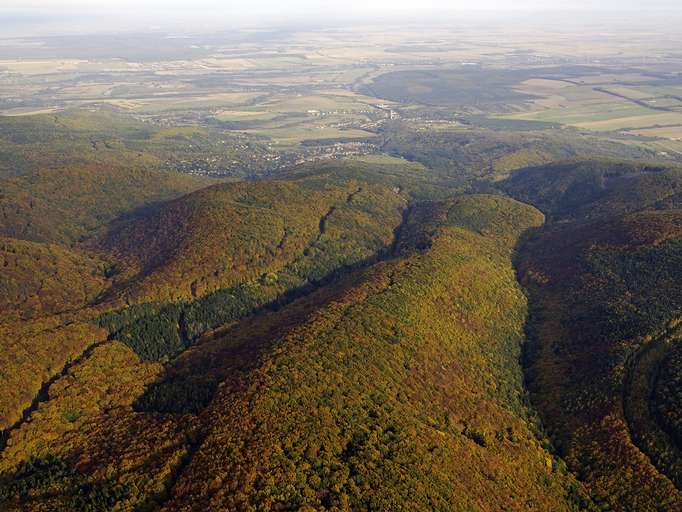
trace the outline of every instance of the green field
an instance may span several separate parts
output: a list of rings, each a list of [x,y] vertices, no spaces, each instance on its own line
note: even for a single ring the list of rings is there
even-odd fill
[[[590,85],[572,85],[565,82],[548,81],[544,84],[537,81],[527,81],[519,86],[519,90],[538,97],[529,104],[526,111],[503,115],[507,119],[539,121],[558,123],[584,129],[602,132],[652,128],[682,124],[682,111],[677,112],[676,107],[680,105],[679,100],[662,97],[675,91],[679,94],[679,89],[644,86],[632,86],[624,87],[617,84],[601,86],[605,90],[597,90]],[[664,134],[645,134],[665,138]],[[668,107],[671,111],[659,110]],[[643,102],[651,107],[644,106]]]

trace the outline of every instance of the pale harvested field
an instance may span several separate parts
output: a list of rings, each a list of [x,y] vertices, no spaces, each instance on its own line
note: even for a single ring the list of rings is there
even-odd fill
[[[530,79],[521,83],[517,89],[530,92],[534,91],[539,92],[552,91],[573,87],[573,85],[564,81],[548,79]]]
[[[262,111],[241,111],[225,110],[217,113],[214,117],[219,120],[224,121],[232,121],[255,120],[271,120],[278,114]]]
[[[202,66],[208,69],[214,69],[214,68],[226,70],[245,70],[254,69],[258,67],[256,63],[252,59],[238,58],[210,58],[208,59],[204,59],[197,61],[197,65]]]
[[[283,145],[295,145],[307,140],[321,140],[341,138],[367,138],[376,136],[373,133],[362,130],[353,129],[343,130],[331,127],[320,125],[314,126],[298,126],[283,128],[267,129],[245,130],[245,133],[249,133],[263,136],[271,138],[275,143]]]
[[[201,128],[193,126],[188,126],[186,127],[177,127],[167,128],[160,130],[153,135],[153,140],[160,140],[179,136],[183,136],[190,137],[195,134],[203,134],[206,132]]]
[[[646,145],[651,148],[661,153],[671,153],[675,154],[682,155],[682,141],[668,140],[656,140],[658,141],[647,142]]]
[[[132,110],[143,107],[147,104],[141,101],[118,99],[108,99],[104,98],[104,99],[97,101],[92,101],[89,103],[103,103],[112,105]]]
[[[510,119],[540,121],[558,123],[595,131],[617,131],[622,130],[660,128],[669,125],[682,125],[682,110],[671,112],[657,111],[635,103],[626,98],[637,100],[651,97],[650,88],[607,86],[608,91],[628,97],[623,99],[594,89],[592,85],[575,85],[565,82],[558,82],[565,85],[560,86],[552,80],[528,80],[515,89],[520,92],[538,97],[526,103],[526,110],[512,114],[502,115],[501,117]],[[601,75],[593,78],[594,84],[603,79],[633,79],[640,75]],[[660,99],[650,105],[664,107],[677,106],[679,102],[673,99]]]
[[[373,155],[360,155],[347,157],[346,160],[355,161],[372,165],[383,166],[399,166],[403,168],[418,172],[427,172],[428,170],[423,164],[409,161],[403,158],[388,155],[380,154]]]
[[[656,128],[652,128],[639,130],[634,130],[629,133],[632,133],[638,135],[664,138],[668,139],[682,141],[682,125],[677,126],[665,127]]]
[[[605,89],[616,94],[622,95],[627,97],[633,99],[639,100],[652,97],[651,93],[641,90],[627,87],[619,86],[609,86],[604,88]]]
[[[7,110],[0,111],[0,115],[14,117],[36,115],[44,114],[48,114],[60,111],[61,109],[55,107],[55,108],[36,109],[24,108],[7,109]]]
[[[38,60],[28,59],[20,60],[0,60],[0,69],[5,69],[14,73],[29,74],[45,74],[77,70],[79,64],[87,63],[88,61],[71,59]]]
[[[60,96],[65,97],[84,97],[101,96],[103,97],[110,93],[113,88],[121,84],[88,83],[84,83],[73,87],[65,87],[60,92]]]
[[[122,100],[108,100],[105,98],[98,102],[108,103],[126,107],[143,112],[162,112],[168,110],[192,109],[197,108],[207,109],[223,107],[232,107],[245,105],[261,95],[257,93],[228,93],[205,95],[174,97],[170,92],[168,96],[147,97]]]
[[[663,112],[661,113],[645,114],[632,116],[620,117],[605,120],[573,123],[575,126],[592,130],[601,131],[607,131],[627,129],[652,127],[656,125],[663,125],[682,124],[682,113],[672,112]]]

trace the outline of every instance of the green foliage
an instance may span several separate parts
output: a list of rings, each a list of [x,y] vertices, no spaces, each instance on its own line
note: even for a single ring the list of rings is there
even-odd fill
[[[114,510],[119,503],[130,495],[132,489],[126,485],[119,485],[112,481],[98,482],[92,482],[88,477],[77,472],[65,461],[54,456],[48,456],[41,459],[31,459],[20,465],[13,474],[5,474],[0,477],[0,505],[7,507],[13,506],[16,500],[33,499],[58,494],[60,498],[59,503],[50,508],[57,511],[64,511],[75,510],[87,512],[98,512]]]
[[[165,301],[186,302],[238,284],[261,279],[264,274],[275,273],[299,260],[310,267],[309,261],[336,260],[345,264],[369,257],[391,242],[393,230],[400,222],[400,213],[405,205],[405,197],[385,186],[364,184],[347,179],[332,182],[318,177],[282,182],[236,183],[215,185],[167,203],[153,212],[119,223],[98,245],[104,250],[113,252],[128,270],[119,280],[122,285],[117,293],[129,302]],[[316,272],[319,277],[328,273],[328,269],[322,268]],[[305,276],[314,279],[312,266]],[[332,268],[336,261],[322,264]]]
[[[134,410],[140,412],[183,413],[189,413],[196,414],[209,404],[215,392],[218,383],[211,381],[204,381],[192,379],[172,379],[150,385],[140,397],[133,404]]]
[[[347,180],[352,180],[386,187],[407,195],[412,202],[447,199],[456,194],[462,193],[470,189],[469,185],[439,172],[435,172],[425,167],[420,163],[409,161],[399,156],[377,155],[366,156],[335,160],[299,166],[281,175],[283,179],[303,179],[307,178],[306,183],[320,187],[327,183],[335,183]]]
[[[473,428],[467,427],[463,430],[462,434],[473,441],[480,446],[484,448],[488,446],[488,442],[486,434],[480,430]]]
[[[511,171],[532,166],[539,166],[582,158],[615,158],[621,160],[625,158],[644,160],[655,158],[656,154],[629,146],[582,135],[565,130],[544,130],[528,131],[483,129],[473,126],[454,126],[448,129],[438,130],[416,127],[407,122],[396,122],[386,126],[382,134],[385,139],[383,150],[391,155],[401,156],[410,161],[419,162],[435,171],[461,183],[483,178],[496,180],[507,175]],[[553,173],[554,178],[559,177],[561,173]]]
[[[11,475],[3,475],[2,487],[0,487],[0,501],[6,501],[13,498],[20,497],[27,497],[30,492],[37,492],[44,491],[72,476],[72,471],[67,463],[53,456],[49,456],[43,459],[35,460],[30,459],[21,465],[17,469],[15,473]]]
[[[592,333],[603,340],[629,339],[655,332],[679,315],[682,307],[682,290],[679,284],[682,279],[682,239],[672,239],[659,244],[635,249],[611,248],[589,250],[586,260],[587,270],[595,280],[608,284],[595,292],[590,299],[592,314]]]
[[[79,308],[93,301],[105,288],[105,265],[103,261],[51,244],[42,244],[0,237],[0,312],[0,321],[22,318],[24,320]]]
[[[365,87],[364,93],[404,103],[417,103],[433,105],[475,105],[479,108],[504,105],[510,102],[521,101],[529,97],[516,91],[512,88],[527,77],[536,76],[525,70],[494,70],[475,67],[471,69],[414,71],[400,71],[382,74],[373,80],[372,84]],[[480,87],[483,82],[486,87]]]
[[[659,401],[657,390],[663,383],[662,378],[667,380],[670,376],[661,368],[665,366],[667,352],[671,352],[671,345],[679,335],[675,337],[674,328],[665,331],[646,344],[632,357],[628,361],[625,381],[624,410],[632,437],[637,444],[656,466],[657,470],[664,474],[678,486],[682,481],[682,452],[676,439],[675,432],[660,414]]]
[[[118,217],[154,203],[173,198],[206,185],[208,180],[198,178],[131,167],[106,166],[97,164],[82,164],[51,170],[42,169],[28,175],[0,180],[0,235],[38,242],[51,242],[69,246],[91,236]]]
[[[676,168],[670,168],[654,165],[603,160],[587,160],[534,167],[518,171],[502,184],[502,188],[513,197],[535,205],[553,220],[584,220],[588,218],[608,217],[638,211],[647,207],[655,207],[659,203],[676,194],[675,189],[682,184],[682,172]]]
[[[208,331],[250,315],[268,306],[279,306],[352,269],[373,261],[389,249],[394,235],[393,231],[401,219],[399,207],[404,204],[401,195],[387,188],[341,180],[336,183],[314,177],[295,183],[271,183],[249,188],[242,184],[216,186],[186,197],[153,214],[151,219],[134,220],[115,235],[117,247],[138,252],[143,259],[143,277],[151,294],[160,295],[159,288],[181,296],[184,300],[163,306],[153,303],[138,305],[101,316],[97,321],[114,337],[126,343],[145,360],[165,360],[176,355]],[[212,283],[235,283],[203,294],[199,293],[197,283],[202,278]],[[188,301],[172,283],[177,282],[187,284],[192,278],[192,273],[197,277],[188,288],[196,298]],[[315,220],[304,216],[312,208],[322,210],[312,199],[317,199],[330,206]],[[178,223],[187,223],[190,241],[175,239]],[[155,248],[143,243],[140,247],[132,241],[147,238],[148,232]],[[250,267],[246,276],[236,270],[243,265]],[[139,293],[140,282],[135,280],[131,293]],[[227,236],[224,244],[216,243],[216,237]],[[225,270],[225,262],[230,256],[231,268]],[[197,252],[202,245],[208,246],[204,252]],[[271,218],[271,231],[265,218]],[[215,222],[207,222],[207,218],[216,218]],[[232,208],[235,215],[227,215]],[[192,225],[194,219],[200,226]]]
[[[576,154],[577,142],[527,128],[523,135],[468,128],[422,133],[405,123],[386,127],[386,149],[436,169],[393,157],[378,156],[297,167],[277,182],[220,184],[168,201],[201,183],[153,171],[161,155],[179,162],[193,145],[197,157],[213,148],[216,134],[121,124],[112,128],[119,140],[94,141],[94,150],[110,152],[98,164],[48,169],[3,181],[1,229],[9,235],[81,245],[107,255],[107,263],[42,246],[25,250],[34,258],[26,276],[13,270],[24,290],[3,275],[0,285],[17,297],[28,296],[64,268],[67,279],[54,278],[56,299],[42,308],[47,312],[69,303],[63,292],[78,269],[95,281],[73,296],[72,309],[93,302],[101,314],[95,322],[136,353],[114,342],[69,369],[66,362],[82,353],[98,332],[95,328],[52,334],[76,314],[26,330],[17,349],[13,330],[2,331],[6,340],[7,411],[19,413],[45,380],[64,368],[64,375],[43,391],[34,424],[15,430],[17,460],[34,450],[72,450],[81,463],[110,476],[118,465],[131,488],[112,481],[92,482],[58,458],[35,461],[7,477],[3,497],[16,506],[94,510],[167,500],[167,508],[394,510],[510,509],[567,510],[591,507],[590,499],[556,459],[526,403],[520,361],[525,298],[516,284],[510,259],[521,232],[543,222],[539,211],[499,195],[450,196],[465,190],[492,190],[486,179],[513,168]],[[521,171],[501,187],[542,207],[552,218],[577,222],[541,230],[529,246],[540,261],[528,266],[539,284],[550,276],[555,295],[539,297],[532,289],[534,339],[555,339],[540,324],[552,305],[563,305],[556,317],[565,334],[545,352],[536,342],[528,353],[530,382],[544,415],[569,461],[590,484],[607,480],[595,469],[619,451],[606,449],[582,464],[584,454],[621,438],[585,434],[581,422],[622,391],[620,373],[634,347],[616,345],[625,338],[643,336],[676,314],[682,253],[673,217],[629,217],[620,224],[614,218],[648,205],[659,214],[677,204],[678,171],[641,166],[584,163]],[[59,149],[67,131],[56,125],[10,130],[1,148],[31,150],[31,133],[40,133]],[[73,136],[75,148],[97,128],[96,118],[68,115],[58,121],[84,131]],[[155,157],[127,168],[101,164],[147,146]],[[632,478],[620,491],[596,489],[595,496],[632,505]],[[17,368],[39,377],[29,386],[15,387]],[[675,408],[675,390],[666,388],[664,402]],[[65,359],[45,356],[58,345]]]
[[[122,407],[109,405],[106,388],[94,394],[109,413],[76,418],[79,407],[60,408],[60,422],[80,424],[86,430],[69,434],[92,441],[78,455],[99,469],[97,434],[127,448],[107,451],[109,467],[125,457],[123,482],[136,482],[137,474],[179,474],[167,504],[213,500],[206,508],[287,507],[386,509],[447,510],[483,501],[493,508],[527,509],[530,502],[538,509],[572,510],[580,500],[589,501],[569,475],[556,468],[549,453],[538,444],[524,400],[519,358],[525,299],[516,285],[509,258],[521,230],[541,223],[542,217],[535,209],[499,196],[470,196],[412,207],[399,222],[404,200],[399,192],[361,182],[308,177],[295,184],[261,190],[244,185],[224,203],[201,210],[205,238],[190,238],[186,245],[171,237],[184,230],[183,206],[168,211],[168,223],[148,224],[132,242],[151,255],[142,266],[141,279],[146,279],[176,257],[179,275],[188,268],[183,251],[198,250],[201,272],[214,273],[213,261],[227,261],[253,270],[247,279],[235,271],[229,285],[176,302],[146,302],[101,315],[96,322],[146,361],[171,361],[166,378],[148,386],[145,392]],[[295,195],[326,201],[282,258],[275,249],[294,240],[297,209],[273,224],[273,243],[260,241],[263,215],[282,207],[272,199],[280,194],[291,208]],[[77,481],[50,491],[35,498],[36,507],[53,499],[71,503],[72,496],[85,496],[74,508],[111,499],[119,504],[157,499],[149,495],[151,484],[135,489],[132,497],[118,495],[116,486],[99,491]],[[243,237],[232,240],[227,252],[215,254],[191,242],[209,239],[215,227],[236,225],[242,218],[224,213],[236,203],[261,223],[244,224]],[[164,444],[129,465],[128,442],[138,448],[163,434]],[[229,187],[220,186],[189,200],[195,205]],[[178,358],[174,357],[214,327],[221,327]],[[130,287],[140,284],[136,276],[124,273]],[[196,444],[188,453],[184,460],[184,439]],[[133,357],[124,364],[145,366]],[[216,492],[206,492],[205,485],[215,485]],[[156,250],[141,242],[152,239]],[[351,271],[372,264],[368,271]],[[209,443],[196,443],[206,434]],[[149,287],[148,298],[159,290]],[[201,437],[193,432],[197,421]]]
[[[169,171],[225,175],[244,177],[262,174],[272,170],[274,162],[267,147],[251,137],[218,129],[190,127],[163,127],[141,121],[116,109],[100,106],[96,112],[90,109],[71,109],[50,114],[14,117],[0,116],[0,179],[26,175],[42,170],[58,173],[64,169],[89,167],[93,165],[128,170]]]
[[[107,313],[97,319],[98,324],[108,330],[111,338],[118,339],[127,345],[145,361],[165,361],[175,356],[188,347],[188,343],[180,336],[180,317],[182,310],[180,306],[172,304],[161,305],[155,304],[145,304],[125,309],[119,312]]]
[[[261,286],[255,283],[248,283],[215,292],[187,306],[184,310],[183,319],[185,332],[190,339],[195,339],[204,333],[221,325],[229,323],[252,314],[260,308],[265,306],[273,297],[272,292],[268,293],[270,287],[266,286],[266,290],[261,290]]]
[[[278,307],[291,301],[321,284],[330,282],[339,276],[367,262],[360,259],[364,254],[343,254],[335,244],[329,244],[325,247],[318,243],[313,248],[277,273],[267,274],[257,281],[244,283],[212,293],[198,300],[188,303],[163,305],[151,303],[136,305],[98,317],[97,323],[108,330],[111,338],[118,339],[128,345],[144,360],[161,361],[170,359],[195,342],[202,335],[213,329],[253,314],[266,307]]]

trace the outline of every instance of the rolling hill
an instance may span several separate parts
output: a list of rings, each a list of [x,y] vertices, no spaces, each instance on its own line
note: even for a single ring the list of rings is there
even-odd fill
[[[0,366],[4,383],[9,390],[2,398],[4,439],[30,415],[59,378],[67,374],[73,363],[90,357],[106,339],[118,336],[144,360],[168,359],[185,349],[206,331],[237,320],[274,302],[291,300],[299,293],[306,293],[342,268],[364,264],[393,243],[393,232],[401,223],[405,199],[391,188],[349,183],[342,185],[327,184],[311,179],[300,184],[282,183],[219,185],[120,218],[106,228],[94,228],[89,244],[76,244],[72,250],[63,246],[5,238],[3,244],[4,273],[0,282],[9,295],[1,327],[5,348]],[[46,219],[57,227],[72,223],[72,214],[81,212],[75,200]],[[136,232],[142,252],[127,251],[119,236],[125,230],[128,243]],[[195,229],[178,230],[178,226],[193,224]],[[202,278],[209,283],[203,289],[196,285]],[[125,305],[137,298],[132,308]],[[121,280],[127,268],[133,269]],[[264,229],[269,221],[273,230]]]
[[[177,174],[131,168],[95,165],[64,167],[60,170],[41,170],[26,175],[0,180],[0,235],[37,242],[50,242],[70,246],[90,236],[116,218],[157,202],[167,200],[208,185],[211,181],[206,179]]]
[[[0,182],[0,368],[0,509],[11,511],[92,510],[557,510],[676,510],[682,506],[680,337],[682,240],[682,170],[662,164],[599,159],[617,156],[622,145],[556,132],[506,132],[507,127],[449,129],[424,133],[397,122],[386,125],[384,150],[391,152],[302,164],[267,180],[223,182],[158,170],[168,151],[210,135],[189,128],[163,129],[110,115],[113,125],[101,131],[102,113],[65,113],[40,119],[0,120],[0,157],[6,149]],[[62,157],[47,165],[53,154],[36,148],[35,134]],[[94,133],[98,142],[78,161],[72,159]],[[145,163],[126,159],[146,144]],[[594,158],[556,162],[587,153]],[[620,156],[647,157],[635,149]],[[9,155],[23,165],[13,172]]]
[[[526,300],[515,280],[511,257],[519,233],[542,222],[539,212],[517,202],[494,196],[471,196],[413,208],[389,257],[281,308],[260,314],[202,339],[172,363],[142,397],[134,400],[135,393],[121,392],[101,410],[71,410],[74,394],[101,397],[101,385],[92,369],[104,363],[91,357],[69,371],[70,386],[59,385],[40,409],[40,421],[25,424],[14,433],[12,447],[3,456],[2,467],[14,472],[3,488],[7,508],[73,506],[86,502],[104,506],[114,503],[171,510],[289,508],[444,510],[458,509],[572,510],[590,502],[581,487],[541,443],[534,418],[525,404],[519,359]],[[96,349],[113,353],[100,358],[115,365],[114,350],[125,365],[121,375],[134,375],[139,383],[155,372],[150,364],[132,359],[133,354],[115,342]],[[185,397],[192,410],[162,412]],[[20,462],[25,449],[37,456],[30,466]],[[105,452],[96,438],[109,438]],[[195,409],[201,395],[205,406]]]
[[[519,171],[505,186],[514,196],[533,202],[547,213],[549,223],[528,235],[517,258],[518,272],[530,295],[529,347],[525,355],[527,381],[533,402],[564,460],[586,485],[600,507],[624,510],[674,510],[681,507],[679,447],[668,422],[652,412],[655,408],[654,390],[666,386],[663,360],[675,361],[672,353],[678,336],[675,329],[682,306],[682,296],[679,292],[682,218],[676,199],[682,179],[680,170],[602,162],[587,162]],[[674,387],[664,393],[674,402]],[[668,370],[671,380],[675,374],[674,365]]]
[[[60,313],[77,308],[92,302],[104,291],[106,284],[106,262],[70,250],[54,244],[44,244],[3,237],[0,240],[0,266],[3,270],[0,276],[0,308],[2,321],[24,319]]]
[[[150,214],[115,224],[99,244],[102,251],[113,256],[133,271],[131,295],[169,301],[195,299],[212,292],[279,272],[287,265],[293,265],[290,271],[311,272],[309,279],[319,279],[336,267],[368,258],[392,242],[393,230],[401,223],[401,212],[406,207],[405,197],[389,188],[347,180],[339,184],[327,183],[317,177],[293,182],[268,182],[221,184],[206,188],[164,205]],[[304,260],[314,260],[319,268],[306,270]]]

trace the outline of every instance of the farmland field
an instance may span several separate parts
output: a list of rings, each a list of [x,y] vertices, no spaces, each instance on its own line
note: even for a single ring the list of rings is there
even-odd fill
[[[650,85],[639,86],[637,81],[630,82],[634,77],[626,75],[620,76],[602,76],[588,84],[584,79],[558,82],[546,80],[529,80],[519,84],[518,91],[537,96],[523,107],[523,111],[501,115],[507,119],[552,122],[592,131],[603,132],[621,132],[639,136],[652,137],[663,139],[674,139],[679,137],[679,128],[682,124],[682,112],[680,100],[670,96],[675,89]],[[619,85],[628,82],[627,86]]]
[[[273,139],[277,144],[284,145],[295,145],[308,140],[313,141],[317,140],[340,139],[352,139],[373,137],[374,134],[363,130],[349,129],[339,129],[322,125],[310,125],[298,124],[291,127],[271,128],[267,128],[251,130],[245,132],[266,137]]]

